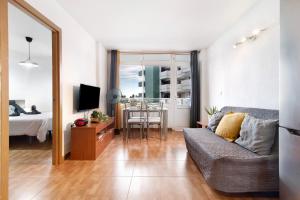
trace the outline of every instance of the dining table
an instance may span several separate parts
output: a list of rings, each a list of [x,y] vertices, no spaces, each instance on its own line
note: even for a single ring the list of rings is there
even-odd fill
[[[150,113],[157,113],[161,111],[162,111],[162,134],[164,139],[167,140],[168,126],[168,109],[166,108],[161,108],[163,109],[156,107],[149,107],[148,109],[144,108],[128,107],[129,108],[124,108],[122,113],[123,117],[122,115],[123,120],[122,125],[124,132],[126,133],[125,129],[129,128],[127,127],[127,123],[128,117],[131,113],[138,113],[142,112],[146,113],[147,111]]]

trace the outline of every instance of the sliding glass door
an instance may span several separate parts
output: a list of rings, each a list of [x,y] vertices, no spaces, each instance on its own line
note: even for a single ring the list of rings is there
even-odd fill
[[[125,54],[121,53],[120,60],[120,87],[123,97],[127,101],[130,99],[137,99],[155,102],[163,101],[168,110],[168,128],[179,129],[189,126],[190,96],[191,94],[190,67],[189,55],[165,54]]]
[[[191,75],[190,60],[190,56],[188,55],[177,55],[175,56],[174,57],[174,62],[173,64],[175,72],[175,81],[176,85],[174,90],[175,94],[175,99],[176,101],[174,107],[174,113],[178,114],[176,115],[178,116],[173,119],[173,123],[177,126],[174,127],[177,129],[181,129],[184,127],[188,127],[189,125],[190,114],[191,98]]]

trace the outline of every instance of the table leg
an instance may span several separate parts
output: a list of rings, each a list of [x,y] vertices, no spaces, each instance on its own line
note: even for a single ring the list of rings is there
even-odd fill
[[[123,122],[122,126],[123,130],[122,128],[123,135],[123,139],[127,138],[126,137],[126,131],[127,127],[126,126],[126,110],[123,110],[122,115],[123,113],[123,120],[122,124]]]
[[[167,140],[168,130],[168,111],[164,111],[163,116],[163,125],[164,139]]]

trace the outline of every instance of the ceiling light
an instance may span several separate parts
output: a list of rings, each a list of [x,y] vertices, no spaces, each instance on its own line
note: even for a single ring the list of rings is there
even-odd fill
[[[36,63],[29,60],[27,60],[19,62],[19,66],[20,65],[24,67],[31,68],[36,68],[40,66]]]
[[[238,42],[241,44],[247,41],[247,39],[248,38],[244,37]]]
[[[262,30],[260,29],[256,29],[252,31],[252,34],[257,36],[258,35],[260,34]]]
[[[33,39],[30,37],[25,37],[27,42],[28,42],[28,58],[25,60],[18,63],[20,65],[24,67],[31,68],[36,68],[40,66],[35,62],[34,63],[31,59],[30,50],[30,45]]]

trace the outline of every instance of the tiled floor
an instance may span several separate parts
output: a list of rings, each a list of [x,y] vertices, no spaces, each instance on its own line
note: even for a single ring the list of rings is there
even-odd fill
[[[205,182],[197,168],[187,153],[183,137],[181,132],[170,132],[167,141],[160,141],[157,134],[154,132],[148,142],[137,139],[130,139],[128,144],[124,143],[119,135],[113,141],[98,158],[96,161],[76,161],[66,160],[63,164],[58,167],[51,166],[51,152],[48,150],[14,150],[10,152],[11,159],[10,170],[10,183],[9,187],[10,199],[65,199],[116,199],[120,200],[125,199],[169,199],[174,200],[178,199],[221,200],[251,200],[278,199],[274,198],[255,194],[230,195],[217,192],[210,188]]]

